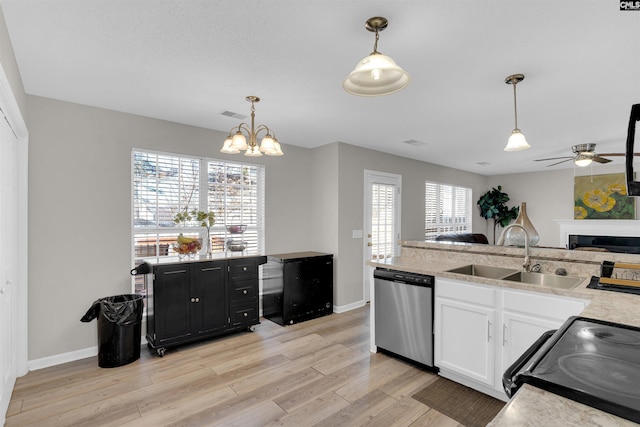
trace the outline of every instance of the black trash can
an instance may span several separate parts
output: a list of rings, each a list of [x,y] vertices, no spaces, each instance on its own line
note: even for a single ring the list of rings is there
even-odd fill
[[[143,308],[143,296],[132,294],[107,297],[95,301],[80,321],[89,322],[97,317],[98,341],[98,361],[100,367],[107,368],[122,366],[137,360],[140,356],[141,328]]]

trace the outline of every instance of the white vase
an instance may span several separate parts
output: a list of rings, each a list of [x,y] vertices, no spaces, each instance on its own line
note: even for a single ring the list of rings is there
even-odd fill
[[[525,228],[529,237],[529,246],[536,246],[539,241],[539,235],[529,218],[526,211],[526,203],[522,201],[518,216],[513,224],[519,224]],[[521,228],[517,227],[513,227],[506,231],[504,244],[512,246],[525,247],[525,234]]]

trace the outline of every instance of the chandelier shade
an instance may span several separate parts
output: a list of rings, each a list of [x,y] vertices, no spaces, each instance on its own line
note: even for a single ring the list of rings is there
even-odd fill
[[[225,140],[220,151],[227,154],[238,154],[244,151],[244,156],[254,157],[258,157],[264,154],[271,156],[281,156],[284,154],[279,143],[275,137],[275,133],[265,125],[255,126],[255,103],[259,102],[260,98],[253,96],[247,96],[246,100],[251,103],[251,122],[250,126],[244,123],[232,128],[229,134]],[[262,131],[265,134],[261,141],[260,145],[257,144],[258,136]]]
[[[372,53],[360,61],[353,70],[343,82],[343,89],[349,93],[360,96],[378,96],[385,95],[397,92],[404,88],[410,83],[411,79],[410,75],[398,65],[392,58],[377,51],[377,45],[379,38],[379,32],[387,28],[388,22],[384,17],[373,17],[366,21],[365,27],[368,31],[375,32],[375,40],[374,49]]]

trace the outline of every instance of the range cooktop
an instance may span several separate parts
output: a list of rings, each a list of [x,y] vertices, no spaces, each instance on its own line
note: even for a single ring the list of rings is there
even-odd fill
[[[522,363],[515,374],[511,373],[513,382],[517,384],[527,383],[632,421],[640,423],[640,328],[581,317],[570,317],[565,324],[546,340],[530,358]]]

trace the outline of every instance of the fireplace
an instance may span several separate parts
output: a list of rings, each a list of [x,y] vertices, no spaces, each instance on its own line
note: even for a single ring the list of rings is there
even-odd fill
[[[577,249],[583,249],[600,250],[608,252],[636,254],[640,254],[640,237],[622,236],[605,236],[583,235],[576,235],[570,234],[568,237],[568,249],[574,250]]]
[[[574,249],[590,247],[595,249],[605,250],[610,252],[629,253],[640,254],[640,220],[555,220],[560,226],[559,246],[569,249]]]

